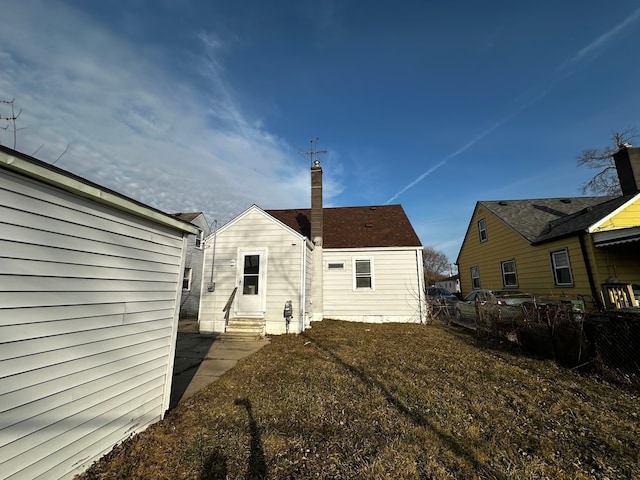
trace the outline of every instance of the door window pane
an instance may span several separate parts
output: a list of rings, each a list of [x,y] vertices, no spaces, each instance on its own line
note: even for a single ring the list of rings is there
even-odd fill
[[[248,295],[257,295],[259,288],[259,275],[260,255],[244,255],[244,262],[243,289],[243,294]]]

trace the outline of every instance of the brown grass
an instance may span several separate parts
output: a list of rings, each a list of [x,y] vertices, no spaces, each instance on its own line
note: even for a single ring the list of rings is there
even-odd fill
[[[396,324],[358,324],[324,320],[300,336],[274,337],[269,345],[242,362],[216,382],[169,413],[166,419],[115,448],[84,475],[83,480],[108,479],[431,479],[588,479],[640,479],[640,420],[638,392],[557,367],[553,362],[527,358],[518,352],[496,348],[455,327]]]

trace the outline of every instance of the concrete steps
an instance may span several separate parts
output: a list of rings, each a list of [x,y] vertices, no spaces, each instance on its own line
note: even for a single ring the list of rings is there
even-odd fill
[[[265,333],[265,321],[261,318],[230,318],[228,324],[227,324],[225,333],[220,336],[227,339],[255,339],[264,337]]]

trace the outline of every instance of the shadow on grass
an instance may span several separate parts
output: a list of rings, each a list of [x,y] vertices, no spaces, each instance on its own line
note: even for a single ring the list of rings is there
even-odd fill
[[[203,471],[200,477],[200,480],[225,480],[228,478],[227,463],[226,458],[220,450],[216,449],[208,456],[206,461],[203,466]]]
[[[261,432],[253,416],[252,407],[250,400],[246,398],[241,398],[234,401],[235,405],[243,406],[247,411],[249,423],[250,437],[250,453],[248,461],[248,469],[244,480],[258,480],[267,478],[267,469],[261,436]]]
[[[309,336],[304,331],[301,335],[305,337],[318,348],[326,353],[337,362],[341,366],[367,386],[377,389],[383,396],[388,403],[396,409],[399,413],[407,418],[417,427],[428,429],[435,433],[447,447],[472,468],[489,478],[502,479],[503,475],[499,472],[493,471],[485,465],[478,462],[469,449],[449,435],[442,432],[434,422],[424,415],[419,412],[413,410],[406,405],[381,382],[366,375],[364,371],[357,367],[348,363],[336,354],[336,353],[316,339]]]

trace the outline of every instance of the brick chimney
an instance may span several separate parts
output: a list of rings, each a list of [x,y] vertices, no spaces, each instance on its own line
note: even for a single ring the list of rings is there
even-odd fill
[[[640,147],[635,147],[625,144],[613,156],[623,196],[624,195],[640,191]]]
[[[315,321],[319,321],[323,320],[323,287],[324,283],[323,278],[323,210],[322,187],[322,169],[318,160],[316,160],[311,168],[311,212],[310,216],[311,230],[311,239],[314,245],[312,264],[311,296],[312,312],[311,320]]]
[[[314,244],[322,246],[323,228],[323,206],[322,183],[322,169],[318,160],[316,160],[311,168],[311,216],[310,220],[311,226],[311,239]]]

